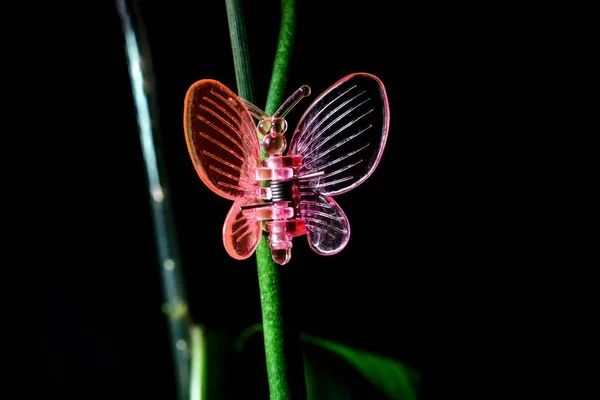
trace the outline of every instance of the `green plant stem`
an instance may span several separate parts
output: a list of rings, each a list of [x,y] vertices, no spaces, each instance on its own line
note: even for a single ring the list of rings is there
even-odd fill
[[[263,234],[256,251],[258,275],[264,333],[265,354],[270,394],[270,399],[285,400],[292,398],[291,380],[289,370],[288,353],[286,347],[286,335],[283,315],[282,286],[280,268],[272,259],[267,236]]]
[[[300,347],[299,336],[294,326],[292,313],[286,312],[286,307],[284,303],[285,291],[284,278],[281,266],[277,265],[272,259],[267,237],[263,235],[256,250],[259,284],[261,299],[267,371],[271,398],[280,400],[287,399],[306,398],[303,362]],[[272,115],[283,102],[292,51],[295,26],[295,0],[281,0],[281,23],[277,48],[275,56],[273,70],[265,108],[267,114]]]
[[[238,90],[238,96],[252,103],[255,102],[249,53],[248,49],[242,2],[239,0],[225,0],[227,12],[229,28],[237,86]]]
[[[190,340],[190,317],[188,311],[187,298],[183,282],[177,237],[173,220],[166,174],[160,151],[160,136],[158,130],[158,113],[155,96],[153,94],[154,81],[151,69],[151,60],[150,51],[139,6],[135,1],[117,0],[117,8],[121,18],[130,77],[137,116],[138,127],[147,178],[153,218],[156,244],[163,287],[164,304],[163,309],[167,315],[174,361],[177,396],[179,400],[189,400],[190,358],[189,346]]]
[[[271,400],[282,400],[305,398],[305,386],[304,373],[298,335],[287,315],[284,321],[285,308],[283,298],[284,294],[281,269],[272,259],[267,236],[263,234],[256,249],[257,267],[261,302],[267,371]],[[281,4],[281,24],[274,64],[265,110],[271,116],[282,102],[286,87],[295,27],[295,2],[291,0],[283,0]],[[249,58],[246,45],[246,36],[240,1],[226,0],[236,77],[240,97],[252,102],[253,94]],[[261,150],[261,159],[268,155]]]
[[[281,5],[281,22],[278,43],[274,63],[273,70],[268,93],[265,110],[267,114],[272,115],[282,103],[287,84],[287,77],[291,58],[295,28],[295,0],[282,0]]]

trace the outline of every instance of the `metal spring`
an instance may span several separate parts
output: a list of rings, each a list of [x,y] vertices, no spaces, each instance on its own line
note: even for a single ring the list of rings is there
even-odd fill
[[[272,196],[271,202],[288,201],[292,201],[292,180],[289,181],[271,181],[270,185]]]

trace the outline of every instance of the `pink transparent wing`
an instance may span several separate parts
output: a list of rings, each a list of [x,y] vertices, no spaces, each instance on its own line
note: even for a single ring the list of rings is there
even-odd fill
[[[189,88],[184,102],[184,127],[187,146],[195,168],[202,181],[214,192],[223,197],[233,200],[253,196],[260,184],[255,179],[255,169],[259,166],[260,148],[252,117],[237,95],[217,81],[207,79],[198,81]]]
[[[249,204],[255,204],[260,201],[257,199],[241,199],[234,202],[226,218],[223,228],[223,240],[224,246],[228,254],[232,257],[239,260],[245,259],[253,254],[257,246],[262,233],[262,223],[254,217],[254,213],[249,213],[245,216],[239,207]]]
[[[299,205],[299,212],[302,219],[304,219],[307,231],[307,239],[310,247],[319,254],[324,255],[332,255],[337,253],[343,249],[348,242],[350,235],[350,228],[348,220],[341,208],[332,197],[304,191],[301,195],[301,199]]]
[[[303,165],[299,170],[299,175],[320,172],[325,174],[302,183],[302,187],[324,195],[336,195],[352,189],[366,180],[376,167],[382,154],[387,138],[389,123],[389,109],[387,97],[383,84],[377,77],[364,73],[357,73],[346,76],[328,89],[315,100],[301,118],[291,140],[289,153],[303,156]]]

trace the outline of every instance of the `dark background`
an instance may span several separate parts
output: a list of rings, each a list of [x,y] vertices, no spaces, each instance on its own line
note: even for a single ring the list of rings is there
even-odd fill
[[[313,94],[287,117],[292,127],[311,100],[336,81],[352,72],[369,72],[379,77],[386,86],[391,113],[390,130],[386,149],[376,172],[360,187],[336,198],[350,220],[353,235],[344,251],[330,258],[312,254],[303,238],[295,239],[292,262],[285,267],[293,277],[298,324],[305,332],[397,358],[423,374],[422,398],[439,387],[439,367],[453,369],[453,360],[440,354],[459,351],[462,341],[476,335],[476,331],[463,332],[464,308],[473,298],[469,282],[487,281],[480,269],[489,236],[490,210],[482,205],[494,194],[479,188],[490,178],[472,168],[490,145],[478,136],[481,130],[498,131],[500,124],[482,124],[486,110],[480,96],[501,78],[484,73],[491,60],[480,55],[489,42],[472,40],[478,30],[460,24],[460,10],[376,1],[361,2],[297,1],[297,28],[286,96],[305,83],[311,86]],[[131,398],[173,398],[173,380],[166,321],[161,309],[162,297],[148,193],[127,66],[120,20],[114,3],[109,1],[83,5],[49,21],[49,30],[41,30],[35,60],[47,66],[35,75],[50,82],[47,90],[37,91],[49,115],[45,123],[54,133],[43,151],[50,160],[39,171],[52,179],[53,200],[48,200],[43,232],[46,259],[57,267],[42,267],[45,316],[41,343],[52,395],[78,397],[85,389],[86,397]],[[221,227],[231,203],[208,190],[195,173],[185,146],[182,122],[183,100],[188,87],[198,79],[213,78],[237,91],[224,1],[147,2],[142,6],[151,46],[160,112],[160,130],[191,310],[194,320],[234,334],[261,319],[255,260],[230,260],[222,245]],[[279,28],[279,1],[245,1],[246,20],[257,106],[265,105]],[[499,256],[492,250],[485,262],[495,264]],[[52,57],[41,56],[45,47],[53,49]],[[475,155],[471,151],[474,144],[480,147]]]

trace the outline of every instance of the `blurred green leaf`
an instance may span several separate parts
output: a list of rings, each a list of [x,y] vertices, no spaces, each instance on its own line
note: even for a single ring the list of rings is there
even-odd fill
[[[306,334],[302,334],[302,340],[304,344],[305,352],[309,352],[309,346],[314,345],[333,353],[342,358],[358,371],[361,375],[389,399],[400,400],[417,400],[417,388],[420,378],[414,370],[394,359],[377,354],[361,350]],[[321,373],[316,373],[309,372],[307,376],[307,391],[310,389],[309,400],[323,399],[342,398],[346,399],[350,398],[346,393],[341,397],[332,397],[333,393],[324,396],[323,390],[315,391],[311,390],[311,386],[322,386],[321,380],[326,379],[331,380],[331,377],[326,377]],[[340,384],[333,379],[334,383],[328,383],[328,387],[335,387],[338,391]],[[308,365],[308,369],[316,367],[309,353],[307,359],[311,361]]]
[[[304,364],[306,383],[307,400],[311,400],[328,399],[332,400],[341,399],[352,399],[353,397],[350,389],[344,379],[342,375],[337,375],[332,373],[330,366],[324,366],[309,359],[304,355]]]
[[[207,379],[206,378],[206,344],[203,327],[198,325],[193,325],[190,330],[191,350],[190,393],[190,400],[202,400],[206,399],[206,391],[205,393]]]
[[[409,367],[394,359],[302,333],[306,382],[308,400],[365,399],[375,400],[377,399],[414,400],[418,399],[418,388],[420,377],[418,373]],[[247,346],[258,346],[262,341],[252,339],[255,333],[261,332],[261,324],[256,324],[243,331],[234,344],[237,351],[243,351]]]
[[[229,369],[231,365],[233,355],[232,350],[232,339],[230,334],[226,332],[207,328],[203,325],[192,325],[190,334],[191,342],[190,400],[216,400],[229,398],[228,390],[231,385],[228,384],[231,379],[229,375]]]

